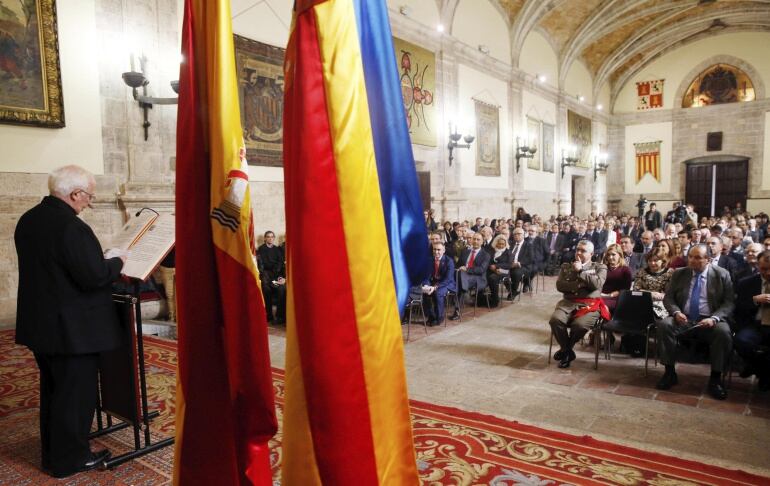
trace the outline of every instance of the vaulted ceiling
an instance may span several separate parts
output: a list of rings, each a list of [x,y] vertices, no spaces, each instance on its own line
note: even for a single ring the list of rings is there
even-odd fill
[[[672,49],[701,38],[728,32],[747,31],[770,31],[770,0],[490,0],[498,3],[500,8],[507,16],[506,20],[510,28],[514,66],[518,64],[518,55],[528,34],[534,30],[541,32],[549,39],[559,58],[560,83],[564,81],[571,66],[577,60],[581,60],[592,74],[596,92],[609,81],[614,95],[632,76],[653,60]],[[757,46],[759,50],[768,46]]]

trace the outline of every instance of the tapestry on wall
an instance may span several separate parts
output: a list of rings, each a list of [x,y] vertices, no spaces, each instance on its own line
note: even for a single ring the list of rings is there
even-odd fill
[[[234,35],[235,52],[239,86],[239,97],[241,113],[241,119],[248,163],[253,165],[279,167],[283,167],[283,157],[282,153],[283,139],[282,119],[283,109],[284,83],[283,65],[285,50],[236,35]]]
[[[400,78],[405,114],[412,143],[431,147],[436,146],[436,110],[434,97],[435,93],[435,54],[431,51],[394,37],[394,49]]]
[[[552,173],[554,172],[555,158],[554,142],[555,138],[555,126],[544,122],[542,125],[542,163],[543,171]]]
[[[537,149],[533,155],[533,157],[528,159],[527,166],[529,169],[536,170],[541,170],[541,160],[542,152],[540,149],[541,145],[540,134],[541,121],[528,117],[527,118],[527,142],[531,148],[535,148]]]
[[[663,106],[663,92],[664,80],[657,80],[641,82],[636,82],[638,98],[637,110],[645,110],[655,108],[659,108]]]
[[[592,137],[591,120],[576,113],[568,110],[568,140],[569,144],[575,147],[578,159],[576,166],[587,168],[591,168],[591,163],[590,159],[592,143]]]
[[[16,1],[0,0],[0,122],[6,123],[58,128],[65,126],[59,56],[56,10],[55,0],[34,0]]]
[[[475,174],[479,176],[500,176],[501,172],[500,163],[499,120],[499,107],[474,99],[475,105],[476,135],[476,167]]]
[[[642,178],[648,173],[660,183],[661,181],[660,158],[660,153],[661,141],[634,143],[636,158],[636,183],[639,183]]]

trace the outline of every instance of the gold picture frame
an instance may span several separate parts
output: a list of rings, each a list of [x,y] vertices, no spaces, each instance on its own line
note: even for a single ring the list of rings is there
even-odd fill
[[[0,0],[0,33],[0,96],[0,123],[38,126],[50,128],[61,128],[65,125],[58,42],[57,20],[55,0],[28,0],[21,2],[10,2],[6,0]]]

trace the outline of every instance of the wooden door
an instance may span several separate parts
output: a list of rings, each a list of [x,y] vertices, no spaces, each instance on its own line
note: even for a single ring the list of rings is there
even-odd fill
[[[686,193],[685,201],[694,205],[695,209],[699,216],[707,216],[711,215],[712,190],[713,176],[713,164],[710,163],[706,164],[693,164],[687,165],[686,172]]]
[[[424,211],[430,210],[431,206],[431,195],[430,172],[428,171],[417,171],[419,189],[422,203]]]
[[[748,183],[748,160],[740,161],[716,164],[716,213],[720,216],[725,205],[733,209],[738,201],[745,210],[746,206]]]

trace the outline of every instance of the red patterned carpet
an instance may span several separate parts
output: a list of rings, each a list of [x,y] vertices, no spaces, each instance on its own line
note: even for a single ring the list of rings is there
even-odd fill
[[[767,485],[770,479],[741,472],[642,451],[592,439],[559,433],[483,415],[412,400],[412,417],[421,483],[425,485],[487,485],[491,486],[589,484],[655,485],[666,486],[701,484],[734,484]],[[0,336],[0,473],[0,485],[35,484],[62,484],[39,471],[39,444],[37,436],[37,370],[32,356],[26,349],[13,345],[13,331],[1,331]],[[153,432],[158,437],[171,435],[173,430],[176,354],[176,342],[149,337],[145,341],[151,409],[161,410],[161,416],[153,422]],[[71,477],[66,484],[143,485],[170,484],[174,448],[169,447],[108,471],[86,473]],[[117,453],[131,448],[132,438],[130,431],[122,431],[97,441]],[[275,480],[279,482],[281,430],[271,443]],[[283,372],[274,368],[273,373],[280,421],[283,402]]]

